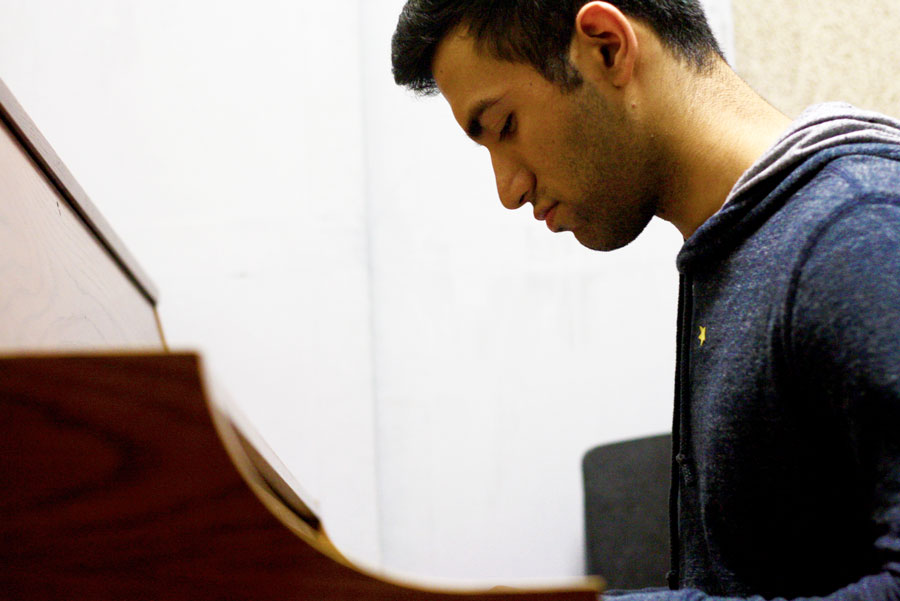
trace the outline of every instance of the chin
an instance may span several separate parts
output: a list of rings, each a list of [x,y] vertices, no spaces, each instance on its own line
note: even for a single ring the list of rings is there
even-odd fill
[[[598,230],[594,228],[587,228],[572,232],[580,244],[592,250],[606,252],[616,250],[627,245],[636,239],[643,231],[649,222],[649,218],[645,221],[642,220],[633,227],[625,229],[619,228]]]
[[[592,250],[606,252],[616,250],[625,246],[634,240],[638,236],[628,237],[606,237],[586,235],[581,235],[577,232],[573,232],[576,239],[583,246]]]

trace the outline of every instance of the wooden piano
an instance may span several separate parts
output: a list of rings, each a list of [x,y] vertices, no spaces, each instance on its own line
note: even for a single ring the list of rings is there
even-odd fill
[[[322,523],[303,501],[298,487],[265,447],[212,395],[197,354],[168,352],[155,310],[157,291],[0,80],[0,483],[0,600],[52,600],[347,600],[590,601],[596,599],[602,583],[595,578],[557,588],[468,590],[431,587],[364,570],[343,557],[329,541]]]

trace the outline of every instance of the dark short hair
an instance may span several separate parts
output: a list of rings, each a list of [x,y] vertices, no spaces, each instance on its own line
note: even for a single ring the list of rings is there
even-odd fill
[[[432,71],[432,64],[437,47],[445,36],[458,26],[466,26],[481,49],[500,59],[530,64],[547,79],[566,88],[576,87],[582,80],[568,60],[568,52],[574,31],[575,17],[587,0],[408,0],[401,13],[392,41],[392,70],[396,83],[421,94],[434,94],[437,90]],[[722,52],[710,28],[698,0],[607,0],[626,15],[644,21],[656,32],[662,43],[678,57],[700,70],[707,68]]]

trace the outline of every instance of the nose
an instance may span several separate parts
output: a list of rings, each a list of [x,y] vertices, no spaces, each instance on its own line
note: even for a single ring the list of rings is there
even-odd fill
[[[519,208],[529,200],[534,184],[534,176],[521,162],[512,157],[500,152],[492,152],[491,157],[499,198],[504,207],[511,210]]]

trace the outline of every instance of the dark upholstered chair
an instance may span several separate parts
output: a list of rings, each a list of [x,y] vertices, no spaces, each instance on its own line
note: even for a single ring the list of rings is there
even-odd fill
[[[668,497],[670,477],[671,435],[665,434],[596,447],[585,454],[582,462],[585,494],[585,520],[587,563],[588,573],[602,575],[612,589],[630,589],[665,586],[669,562]]]

